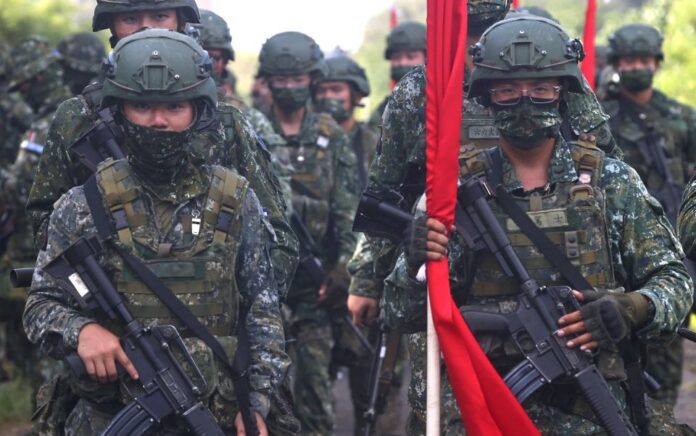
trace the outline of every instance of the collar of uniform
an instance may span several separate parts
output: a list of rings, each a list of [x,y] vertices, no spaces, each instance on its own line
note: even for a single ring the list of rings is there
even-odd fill
[[[143,182],[144,188],[160,200],[170,202],[174,204],[180,204],[196,197],[205,192],[210,181],[209,175],[199,167],[193,164],[190,159],[188,163],[179,173],[171,184],[155,184]]]
[[[548,184],[551,185],[561,182],[571,182],[576,181],[578,177],[573,158],[569,146],[562,137],[558,134],[548,169]],[[504,187],[507,192],[512,192],[524,189],[514,170],[511,163],[501,148],[497,148],[502,157],[502,182]]]

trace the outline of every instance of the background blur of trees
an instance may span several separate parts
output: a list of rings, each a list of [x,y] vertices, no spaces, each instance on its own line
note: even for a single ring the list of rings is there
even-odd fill
[[[597,33],[597,44],[605,44],[607,36],[622,24],[641,21],[655,26],[664,33],[666,59],[665,64],[657,79],[657,85],[667,93],[685,102],[696,106],[696,0],[598,0]],[[90,31],[91,15],[95,4],[94,0],[2,0],[0,11],[0,42],[13,43],[33,33],[41,34],[55,41],[72,31]],[[389,91],[389,66],[383,57],[386,35],[389,30],[389,12],[385,10],[372,18],[364,32],[364,43],[353,55],[367,70],[372,85],[373,93],[363,114],[369,113]],[[573,36],[581,36],[584,24],[585,0],[521,0],[522,5],[543,7],[549,10]],[[236,62],[231,66],[239,77],[239,91],[244,96],[248,96],[252,76],[256,69],[257,53],[238,53]],[[394,0],[400,12],[400,20],[417,20],[425,22],[426,0]],[[105,42],[108,37],[107,32],[101,32]]]

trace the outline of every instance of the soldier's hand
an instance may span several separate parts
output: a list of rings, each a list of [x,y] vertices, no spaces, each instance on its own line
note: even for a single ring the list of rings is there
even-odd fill
[[[410,270],[413,274],[428,260],[437,261],[447,255],[447,250],[448,240],[446,227],[436,219],[423,216],[413,220],[406,231],[404,247],[407,262]]]
[[[237,436],[242,436],[246,435],[246,434],[242,417],[241,412],[238,412],[235,418],[234,422]],[[263,418],[258,412],[255,412],[256,418],[257,427],[259,431],[259,436],[268,436],[268,431]]]
[[[118,362],[133,379],[138,379],[139,376],[134,366],[122,348],[118,337],[106,329],[95,323],[91,323],[84,326],[80,331],[78,338],[78,345],[77,352],[85,366],[87,373],[91,378],[103,383],[116,380],[118,376],[116,364]]]
[[[374,321],[377,315],[379,308],[378,300],[374,298],[354,295],[348,295],[347,307],[352,316],[353,323],[359,327],[366,327]]]
[[[328,295],[328,286],[329,285],[325,284],[319,288],[317,296],[319,304],[323,304],[327,299]]]

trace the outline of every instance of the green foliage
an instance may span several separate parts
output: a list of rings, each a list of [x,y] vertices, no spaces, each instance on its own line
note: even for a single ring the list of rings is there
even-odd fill
[[[84,3],[78,5],[74,0],[2,0],[2,6],[0,10],[0,41],[9,44],[13,44],[33,34],[41,35],[53,41],[57,41],[68,34],[79,31],[89,31],[92,5]]]
[[[32,390],[31,385],[27,380],[21,379],[0,384],[0,423],[10,422],[8,421],[28,420],[31,414],[31,409],[32,405],[31,398]]]

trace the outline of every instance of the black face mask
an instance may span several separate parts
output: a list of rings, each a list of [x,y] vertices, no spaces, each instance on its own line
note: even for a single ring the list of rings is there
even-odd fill
[[[305,106],[311,95],[309,86],[303,86],[305,87],[282,88],[278,88],[270,87],[274,104],[278,106],[282,110],[290,112],[293,112]]]
[[[620,84],[629,91],[642,91],[648,89],[652,86],[655,73],[655,71],[649,68],[643,69],[625,70],[620,72]]]
[[[315,101],[314,104],[315,107],[318,112],[324,112],[328,113],[339,123],[340,123],[349,119],[353,112],[352,107],[351,110],[346,110],[344,107],[344,102],[342,99],[330,98],[322,98]]]
[[[518,104],[511,106],[504,106],[493,104],[495,116],[494,124],[502,136],[514,147],[524,150],[530,150],[541,146],[546,139],[556,137],[559,132],[562,121],[562,117],[555,101],[550,103],[538,104],[532,103],[529,97],[522,97]]]
[[[414,68],[417,66],[412,65],[408,65],[406,66],[392,66],[391,69],[390,74],[391,78],[394,82],[398,82],[399,81],[409,72]]]
[[[141,178],[157,183],[170,182],[186,164],[187,148],[191,142],[193,134],[190,128],[180,132],[164,131],[141,126],[124,119],[123,124],[125,139],[124,145],[127,151],[129,161]]]

